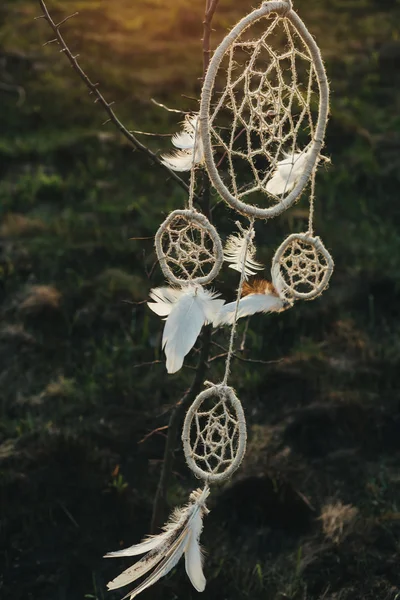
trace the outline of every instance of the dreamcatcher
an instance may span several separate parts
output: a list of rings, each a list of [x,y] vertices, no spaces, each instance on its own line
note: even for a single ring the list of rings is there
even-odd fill
[[[329,106],[329,88],[319,50],[304,24],[293,10],[290,1],[270,0],[241,20],[223,40],[211,60],[203,86],[199,115],[186,116],[182,131],[171,138],[176,152],[162,158],[169,168],[180,171],[191,170],[188,207],[172,212],[162,224],[155,237],[155,247],[162,272],[171,285],[151,290],[149,308],[165,319],[162,342],[168,373],[179,370],[205,324],[231,327],[224,379],[219,383],[205,382],[206,389],[199,394],[187,412],[183,428],[182,441],[187,465],[204,486],[191,494],[187,505],[175,511],[161,533],[127,549],[108,554],[112,557],[145,555],[110,583],[109,590],[122,587],[151,572],[128,596],[132,599],[170,571],[184,554],[187,574],[197,591],[204,591],[205,585],[199,541],[211,484],[225,482],[240,465],[246,449],[246,426],[242,404],[228,381],[238,318],[258,313],[277,312],[288,309],[299,299],[310,300],[320,295],[327,286],[334,267],[332,258],[313,228],[315,177],[325,132]],[[270,281],[255,277],[263,267],[256,259],[254,220],[278,216],[299,198],[310,184],[310,207],[308,232],[290,234],[273,256]],[[193,205],[196,169],[204,165],[219,196],[249,221],[247,228],[237,222],[238,232],[229,236],[224,251],[217,230]],[[216,292],[206,288],[219,273],[224,260],[241,275],[235,302],[225,303]]]

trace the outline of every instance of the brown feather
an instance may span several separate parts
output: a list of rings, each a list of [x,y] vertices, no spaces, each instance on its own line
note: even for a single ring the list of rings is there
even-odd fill
[[[279,295],[273,284],[270,281],[258,278],[255,278],[248,282],[244,282],[241,296],[243,297],[247,296],[251,294],[258,294],[273,295],[279,297]]]

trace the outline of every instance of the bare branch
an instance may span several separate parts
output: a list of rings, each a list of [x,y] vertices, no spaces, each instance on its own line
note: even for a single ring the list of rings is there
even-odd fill
[[[167,111],[167,112],[171,112],[185,115],[186,114],[190,114],[186,111],[178,110],[179,109],[174,109],[170,108],[163,104],[159,102],[152,98],[151,101],[153,103],[157,106]]]
[[[146,441],[152,436],[157,433],[160,433],[168,429],[168,425],[164,426],[162,426],[155,429],[150,432],[143,437],[138,443],[139,444],[140,444]]]
[[[285,361],[285,358],[275,359],[277,360],[266,361],[255,359],[250,359],[242,357],[235,353],[233,353],[231,358],[235,358],[243,362],[257,364],[268,365],[277,364]],[[216,342],[212,341],[212,345],[215,346],[224,351],[224,352],[211,358],[208,362],[227,356],[228,352],[226,348]]]
[[[210,61],[211,51],[211,47],[210,43],[211,35],[212,28],[211,27],[212,20],[216,10],[219,0],[207,0],[206,7],[205,17],[203,23],[204,28],[203,29],[203,78],[205,75]]]
[[[151,529],[153,533],[164,521],[167,491],[173,468],[174,452],[179,426],[187,409],[194,400],[201,390],[208,365],[211,341],[211,325],[204,327],[201,339],[202,344],[198,363],[195,375],[190,388],[184,395],[171,414],[165,448],[162,468],[153,507]],[[211,23],[219,0],[206,0],[206,5],[204,21],[203,52],[203,79],[207,70],[210,54]],[[210,200],[210,182],[204,170],[203,177],[203,187],[200,201],[203,212],[207,218],[211,219]]]
[[[163,364],[166,362],[162,360],[153,360],[155,361],[151,361],[138,364],[133,366],[133,369],[141,368],[146,366],[150,366],[158,364]]]
[[[161,160],[161,159],[146,146],[139,141],[120,121],[111,107],[114,102],[108,103],[95,84],[91,81],[77,61],[77,57],[72,54],[60,31],[61,25],[78,13],[69,16],[64,19],[58,24],[55,23],[48,10],[44,0],[39,0],[39,2],[44,14],[35,19],[45,18],[55,35],[57,41],[61,47],[60,51],[66,55],[72,67],[85,84],[91,93],[96,96],[95,103],[99,102],[109,116],[109,119],[133,146],[137,150],[141,152],[168,173],[170,177],[180,185],[184,190],[188,192],[188,186],[175,172],[170,170]]]

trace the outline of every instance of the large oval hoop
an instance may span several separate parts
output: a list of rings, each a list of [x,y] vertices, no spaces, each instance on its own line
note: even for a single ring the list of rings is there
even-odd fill
[[[325,70],[319,48],[303,22],[292,9],[289,2],[281,1],[269,1],[242,19],[224,39],[215,52],[208,69],[202,91],[199,117],[200,121],[200,132],[203,143],[206,167],[212,183],[223,199],[235,210],[244,215],[261,219],[267,219],[278,216],[292,205],[300,196],[313,172],[323,144],[329,109],[329,87]],[[275,13],[289,21],[308,50],[310,54],[315,71],[319,92],[319,100],[318,117],[314,136],[308,154],[308,159],[303,172],[291,192],[272,207],[262,208],[244,202],[231,193],[222,180],[214,160],[210,128],[210,114],[211,98],[217,73],[224,57],[230,47],[247,28],[260,19],[268,17],[271,13]]]

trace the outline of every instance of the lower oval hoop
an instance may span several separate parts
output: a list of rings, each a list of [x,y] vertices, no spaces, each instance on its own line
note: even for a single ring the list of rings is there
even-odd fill
[[[182,434],[183,447],[186,461],[189,467],[197,477],[209,483],[222,482],[230,478],[242,462],[246,450],[247,434],[244,412],[241,404],[232,387],[220,384],[212,386],[199,394],[187,412],[184,423]],[[204,448],[210,446],[209,451],[213,457],[215,450],[212,445],[223,448],[223,442],[212,442],[213,426],[221,436],[222,425],[215,423],[222,421],[220,416],[214,417],[211,412],[219,408],[220,403],[224,405],[224,411],[233,428],[233,434],[230,440],[229,446],[232,451],[232,456],[227,459],[216,458],[219,465],[213,468],[209,465],[208,460],[197,453],[198,437],[202,438]],[[204,402],[214,397],[218,399],[211,410],[203,412],[199,410]],[[199,417],[207,417],[207,423],[203,431],[199,429]],[[196,431],[196,442],[192,444],[191,436],[193,421],[195,421]],[[232,413],[227,411],[226,405],[230,406],[233,410],[235,417],[232,417]],[[204,463],[210,467],[206,469],[197,463]],[[222,463],[222,470],[218,470]],[[204,435],[208,437],[204,440]],[[235,441],[235,450],[233,447]]]

